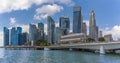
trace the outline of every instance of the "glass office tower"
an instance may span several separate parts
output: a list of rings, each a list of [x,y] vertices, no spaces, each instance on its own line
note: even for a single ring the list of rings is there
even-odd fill
[[[81,7],[74,7],[73,10],[73,33],[82,33],[82,18]]]

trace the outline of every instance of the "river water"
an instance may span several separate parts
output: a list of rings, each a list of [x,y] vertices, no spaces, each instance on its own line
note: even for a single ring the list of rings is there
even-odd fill
[[[47,51],[41,50],[10,50],[0,49],[0,63],[120,63],[120,55],[118,54],[109,54],[103,55],[92,53],[87,52],[73,51],[56,50],[51,50]]]

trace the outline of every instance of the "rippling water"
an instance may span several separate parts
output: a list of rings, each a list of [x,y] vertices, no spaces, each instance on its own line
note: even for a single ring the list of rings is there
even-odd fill
[[[0,49],[0,63],[120,63],[120,56],[119,54],[115,55],[110,54],[108,55],[102,55],[91,53],[86,52],[74,51],[69,51],[53,50],[48,51],[38,50],[10,50]]]

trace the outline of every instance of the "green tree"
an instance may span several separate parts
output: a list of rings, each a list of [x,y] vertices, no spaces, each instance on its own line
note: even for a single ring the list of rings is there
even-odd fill
[[[48,45],[47,41],[43,40],[36,40],[38,41],[34,42],[34,45],[37,46],[48,46]]]
[[[97,40],[102,42],[105,41],[104,37],[101,37]]]
[[[87,42],[94,42],[95,40],[91,38],[89,38],[88,37]]]

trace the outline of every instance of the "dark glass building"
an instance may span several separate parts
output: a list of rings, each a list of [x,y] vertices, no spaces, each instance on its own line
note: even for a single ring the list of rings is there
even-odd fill
[[[6,27],[5,26],[3,31],[4,33],[4,46],[8,46],[9,44],[9,29]]]
[[[81,7],[74,7],[73,10],[73,33],[82,33],[82,18]]]
[[[38,23],[38,32],[37,30],[38,34],[38,40],[44,40],[44,24],[42,23]]]
[[[17,27],[18,37],[18,43],[19,45],[23,45],[22,42],[22,28],[21,27]]]
[[[59,25],[61,26],[59,26],[61,29],[62,35],[67,35],[69,32],[70,26],[70,22],[68,16],[64,16],[60,17]]]
[[[11,30],[11,45],[15,45],[13,46],[19,45],[19,34],[15,27],[14,26]]]
[[[22,33],[22,40],[21,45],[26,45],[28,42],[28,34],[29,33],[26,32]]]
[[[48,34],[48,43],[53,44],[54,44],[55,40],[55,36],[54,38],[55,34],[54,36],[55,32],[54,33],[55,29],[55,23],[53,19],[49,16],[47,18],[48,22],[47,27],[48,25],[47,29],[48,28],[47,32]]]
[[[29,24],[29,41],[32,42],[33,41],[34,43],[37,39],[37,29],[36,25],[32,24]]]

